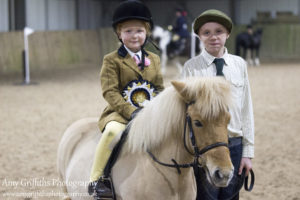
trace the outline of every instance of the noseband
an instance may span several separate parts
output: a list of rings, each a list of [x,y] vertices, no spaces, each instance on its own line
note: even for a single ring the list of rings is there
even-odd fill
[[[183,140],[185,148],[189,154],[190,153],[194,157],[194,161],[190,163],[180,164],[177,163],[175,159],[171,159],[171,161],[175,164],[172,164],[164,163],[160,161],[148,150],[147,151],[150,156],[153,160],[161,165],[168,167],[172,167],[177,169],[178,174],[182,174],[180,168],[187,168],[196,166],[201,165],[199,162],[199,158],[205,153],[210,150],[217,147],[224,146],[228,148],[228,144],[223,142],[219,142],[212,144],[209,145],[205,147],[200,150],[199,149],[196,143],[196,138],[193,130],[191,117],[190,117],[188,113],[186,115],[184,127],[184,136]],[[194,153],[190,151],[187,147],[186,142],[186,125],[188,125],[189,131],[189,137],[194,150]],[[186,105],[186,108],[191,105],[195,103],[193,102]]]

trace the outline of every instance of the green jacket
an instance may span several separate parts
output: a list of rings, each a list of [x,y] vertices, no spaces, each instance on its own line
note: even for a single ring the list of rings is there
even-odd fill
[[[104,110],[99,120],[99,127],[102,132],[109,121],[116,121],[122,123],[127,124],[129,120],[131,115],[136,109],[136,107],[132,105],[124,99],[123,92],[127,85],[134,80],[139,80],[141,79],[146,80],[151,83],[155,87],[158,92],[162,91],[164,88],[163,84],[163,80],[160,68],[160,58],[156,54],[149,52],[144,51],[145,55],[150,61],[150,65],[145,67],[144,70],[140,70],[135,62],[131,56],[127,52],[124,46],[121,46],[118,50],[108,54],[104,57],[100,75],[101,84],[102,92],[103,96],[108,103],[108,106]]]

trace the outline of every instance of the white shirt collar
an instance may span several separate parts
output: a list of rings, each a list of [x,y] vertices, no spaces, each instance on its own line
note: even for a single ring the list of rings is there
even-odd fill
[[[133,57],[137,54],[141,60],[141,54],[142,54],[141,50],[135,53],[133,52],[128,48],[124,45],[125,48],[131,57]]]
[[[202,53],[201,53],[203,56],[207,65],[207,66],[211,65],[216,57],[213,56],[207,52],[205,48],[204,48]],[[224,47],[224,53],[222,57],[220,58],[223,58],[225,61],[226,66],[228,63],[228,51],[226,47]]]

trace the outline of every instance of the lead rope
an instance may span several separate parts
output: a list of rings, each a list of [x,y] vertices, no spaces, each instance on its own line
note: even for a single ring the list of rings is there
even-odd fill
[[[148,37],[148,41],[160,52],[162,52],[162,51],[150,37]]]
[[[144,48],[147,42],[149,41],[157,50],[161,52],[161,49],[152,41],[150,37],[146,36],[148,37],[146,38],[144,43],[141,47],[142,54],[141,57],[141,61],[138,66],[142,69],[140,70],[144,70],[145,64],[145,57]]]

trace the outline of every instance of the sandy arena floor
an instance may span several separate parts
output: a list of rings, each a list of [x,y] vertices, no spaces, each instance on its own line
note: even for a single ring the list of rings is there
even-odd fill
[[[0,79],[0,194],[0,200],[13,199],[58,199],[60,183],[56,171],[56,152],[59,141],[64,131],[72,122],[84,117],[99,116],[106,103],[101,96],[99,77],[99,69],[91,68],[85,70],[81,69],[55,72],[51,74],[33,75],[31,79],[39,84],[26,86],[14,85],[17,81],[21,82],[21,78],[5,77]],[[249,77],[251,85],[254,110],[256,134],[255,139],[255,152],[256,156],[253,161],[256,180],[254,190],[250,193],[243,191],[240,200],[300,200],[300,153],[299,149],[300,141],[299,133],[300,129],[300,88],[300,64],[266,64],[259,67],[249,67]],[[169,81],[177,76],[175,68],[169,67],[165,85],[169,85]]]

